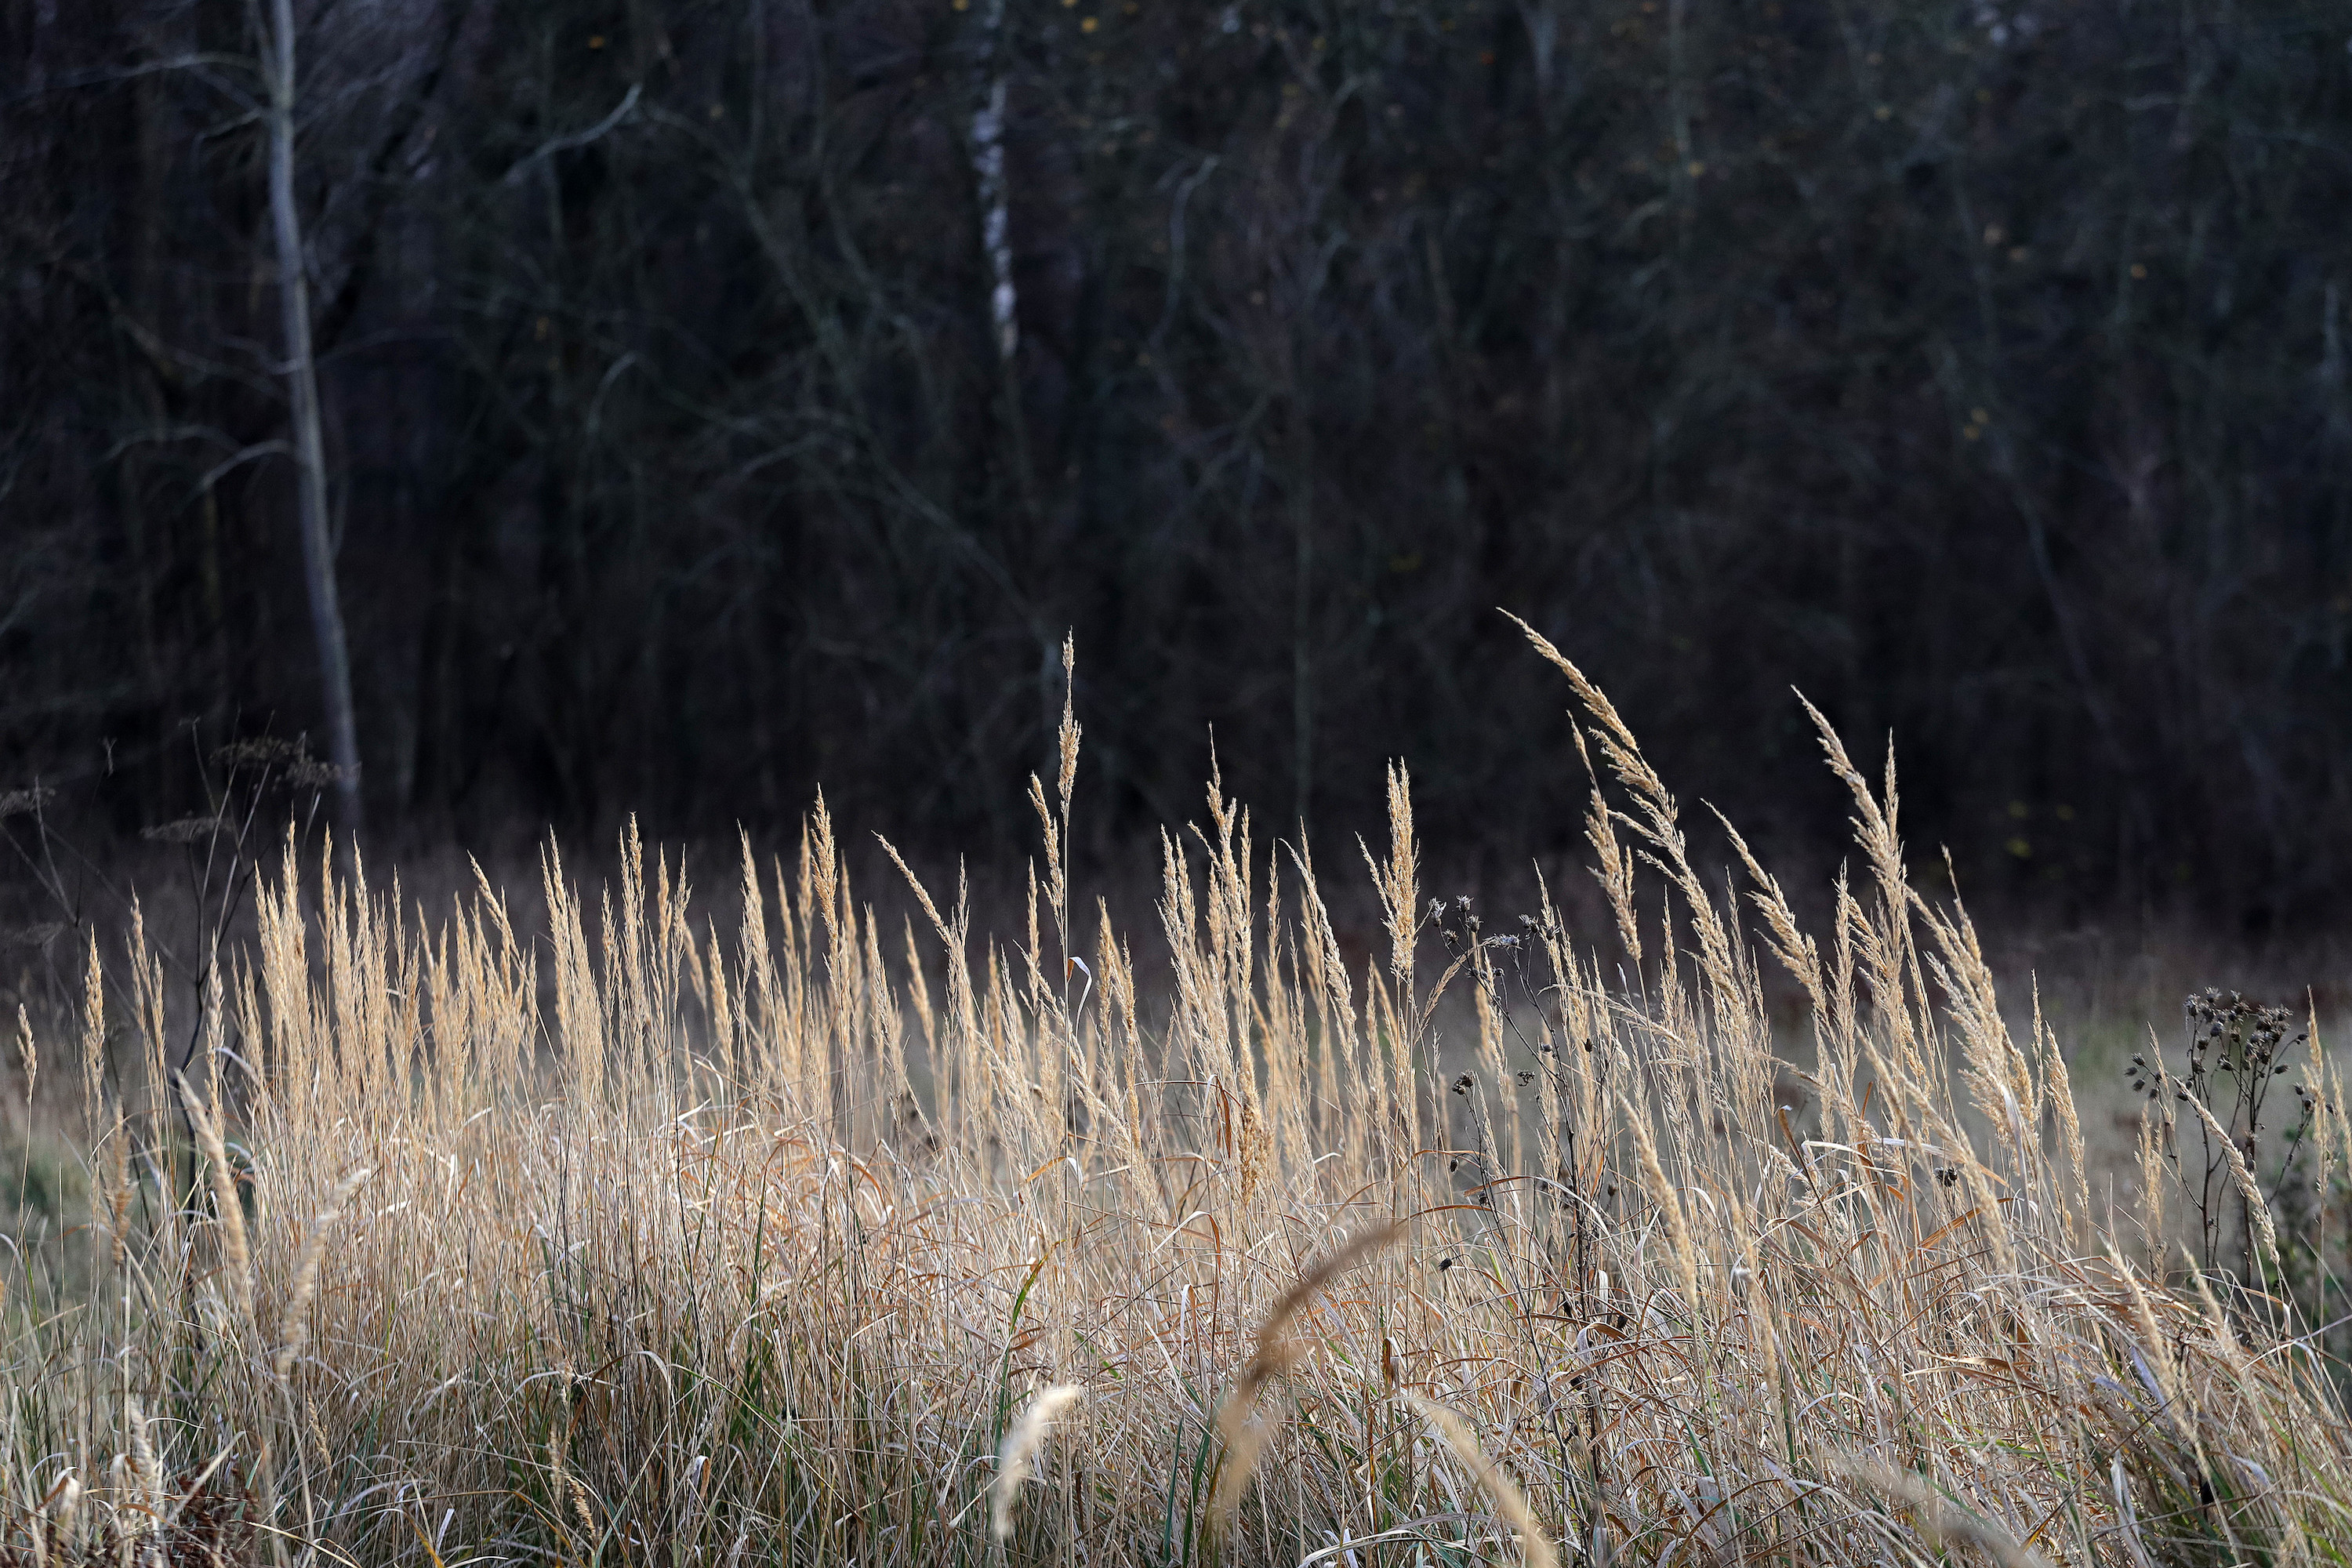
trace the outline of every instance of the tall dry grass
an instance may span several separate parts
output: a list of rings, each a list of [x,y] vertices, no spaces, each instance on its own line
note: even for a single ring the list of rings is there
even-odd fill
[[[628,837],[617,883],[593,903],[547,855],[545,931],[519,932],[493,888],[434,914],[287,854],[258,891],[258,934],[201,1007],[184,1076],[158,960],[135,927],[110,1006],[93,980],[79,1070],[113,1083],[88,1131],[88,1247],[22,1247],[4,1350],[7,1551],[19,1562],[1136,1563],[2325,1563],[2352,1556],[2352,1436],[2313,1356],[2253,1302],[2188,1288],[2089,1192],[2064,1066],[2047,1030],[2011,1033],[1965,910],[1926,903],[1906,885],[1893,773],[1874,789],[1823,725],[1829,760],[1851,790],[1864,874],[1814,935],[1752,858],[1747,909],[1690,863],[1677,806],[1604,698],[1540,643],[1583,701],[1599,762],[1589,826],[1620,929],[1588,942],[1543,907],[1500,938],[1422,896],[1407,777],[1393,773],[1391,845],[1365,854],[1387,913],[1387,952],[1344,952],[1307,845],[1262,847],[1244,811],[1212,785],[1202,826],[1165,837],[1166,994],[1139,996],[1129,942],[1076,904],[1065,860],[1078,733],[1066,718],[1025,927],[1010,942],[981,937],[962,891],[916,889],[927,929],[885,930],[856,895],[822,802],[791,865],[742,858],[740,930],[697,929],[683,869]],[[1776,1104],[1758,939],[1808,998],[1815,1110],[1801,1126]]]

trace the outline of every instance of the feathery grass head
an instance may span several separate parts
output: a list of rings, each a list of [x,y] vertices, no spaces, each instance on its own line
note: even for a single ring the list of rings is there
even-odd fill
[[[1304,1271],[1275,1303],[1259,1324],[1252,1354],[1243,1367],[1217,1416],[1217,1428],[1228,1452],[1212,1505],[1212,1517],[1221,1521],[1231,1518],[1271,1431],[1255,1418],[1263,1387],[1291,1366],[1297,1353],[1288,1335],[1290,1322],[1327,1284],[1401,1240],[1407,1227],[1393,1221],[1369,1226],[1354,1234]]]
[[[1555,1568],[1558,1554],[1520,1489],[1484,1448],[1464,1421],[1454,1411],[1409,1390],[1400,1390],[1400,1396],[1427,1421],[1492,1499],[1501,1518],[1517,1533],[1526,1568]]]
[[[1944,1496],[1917,1475],[1896,1470],[1875,1461],[1853,1460],[1833,1465],[1833,1468],[1916,1511],[1927,1539],[1938,1545],[1955,1543],[1979,1548],[2003,1568],[2052,1568],[2043,1558],[2020,1543],[2010,1531]]]
[[[205,1161],[222,1245],[223,1267],[245,1328],[254,1327],[254,1285],[245,1215],[216,1116],[197,1096],[184,1073],[174,1074],[182,1101]]]
[[[309,1226],[276,1332],[278,1346],[272,1363],[275,1376],[283,1383],[308,1341],[308,1310],[315,1293],[329,1237],[352,1195],[373,1173],[363,1167],[347,1173],[338,1181]]]
[[[999,1447],[996,1474],[992,1486],[992,1529],[996,1541],[1008,1541],[1013,1530],[1013,1510],[1021,1482],[1035,1474],[1035,1460],[1049,1429],[1065,1410],[1083,1397],[1086,1390],[1077,1384],[1056,1384],[1039,1390],[1026,1405]]]
[[[34,1100],[37,1090],[39,1068],[38,1050],[26,1008],[20,1001],[16,1016],[17,1044],[21,1065],[26,1079],[26,1100],[28,1111]]]

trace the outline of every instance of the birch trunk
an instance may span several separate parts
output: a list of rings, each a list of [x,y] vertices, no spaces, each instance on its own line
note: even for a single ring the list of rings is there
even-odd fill
[[[298,481],[298,512],[303,549],[306,585],[319,660],[331,759],[336,770],[337,814],[345,833],[357,834],[362,826],[360,768],[348,647],[335,574],[334,550],[329,526],[325,458],[307,279],[294,185],[295,33],[291,0],[270,0],[266,26],[258,0],[251,0],[268,100],[269,195],[279,278],[287,381]]]
[[[1003,53],[1005,0],[989,0],[983,18],[982,67],[986,86],[972,122],[973,159],[982,216],[983,245],[992,272],[991,311],[996,342],[1003,363],[1012,367],[1019,342],[1009,227],[1009,201],[1003,141],[1008,89]]]

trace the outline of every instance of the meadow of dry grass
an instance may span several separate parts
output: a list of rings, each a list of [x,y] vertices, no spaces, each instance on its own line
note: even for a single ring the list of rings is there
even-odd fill
[[[288,853],[257,887],[257,939],[226,955],[188,1038],[169,1032],[165,972],[140,935],[89,997],[83,1037],[31,1038],[49,1097],[74,1089],[71,1152],[46,1161],[78,1230],[21,1229],[5,1320],[5,1551],[10,1562],[1054,1563],[2345,1563],[2352,1552],[2352,1431],[2316,1353],[2258,1294],[2212,1292],[2091,1191],[2066,1065],[2047,1028],[2008,1026],[1968,917],[1907,889],[1892,777],[1874,787],[1827,742],[1853,796],[1863,873],[1816,937],[1757,866],[1744,907],[1689,866],[1674,804],[1603,698],[1555,655],[1585,709],[1599,765],[1590,831],[1620,927],[1605,951],[1570,940],[1551,910],[1497,932],[1424,897],[1404,773],[1393,774],[1391,842],[1364,856],[1390,921],[1388,950],[1360,967],[1343,958],[1306,847],[1265,847],[1213,784],[1201,826],[1166,838],[1166,994],[1139,995],[1129,942],[1073,898],[1063,870],[1077,731],[1033,799],[1045,840],[1025,930],[990,941],[952,889],[927,890],[921,926],[883,930],[854,892],[821,805],[795,865],[743,864],[740,930],[694,929],[682,871],[628,843],[618,885],[591,900],[548,858],[546,930],[518,931],[495,889],[428,911]],[[1775,1062],[1760,976],[1782,964],[1808,998],[1811,1071]],[[2352,1158],[2345,1119],[2319,1116],[2323,1186]]]

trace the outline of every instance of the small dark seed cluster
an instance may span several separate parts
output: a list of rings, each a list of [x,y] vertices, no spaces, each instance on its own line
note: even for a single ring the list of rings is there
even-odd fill
[[[2275,1059],[2285,1050],[2306,1042],[2306,1032],[2288,1033],[2294,1026],[2292,1016],[2284,1006],[2265,1007],[2234,992],[2210,988],[2186,998],[2185,1006],[2191,1032],[2191,1069],[2249,1075],[2265,1070],[2274,1076],[2284,1072],[2287,1065]]]

